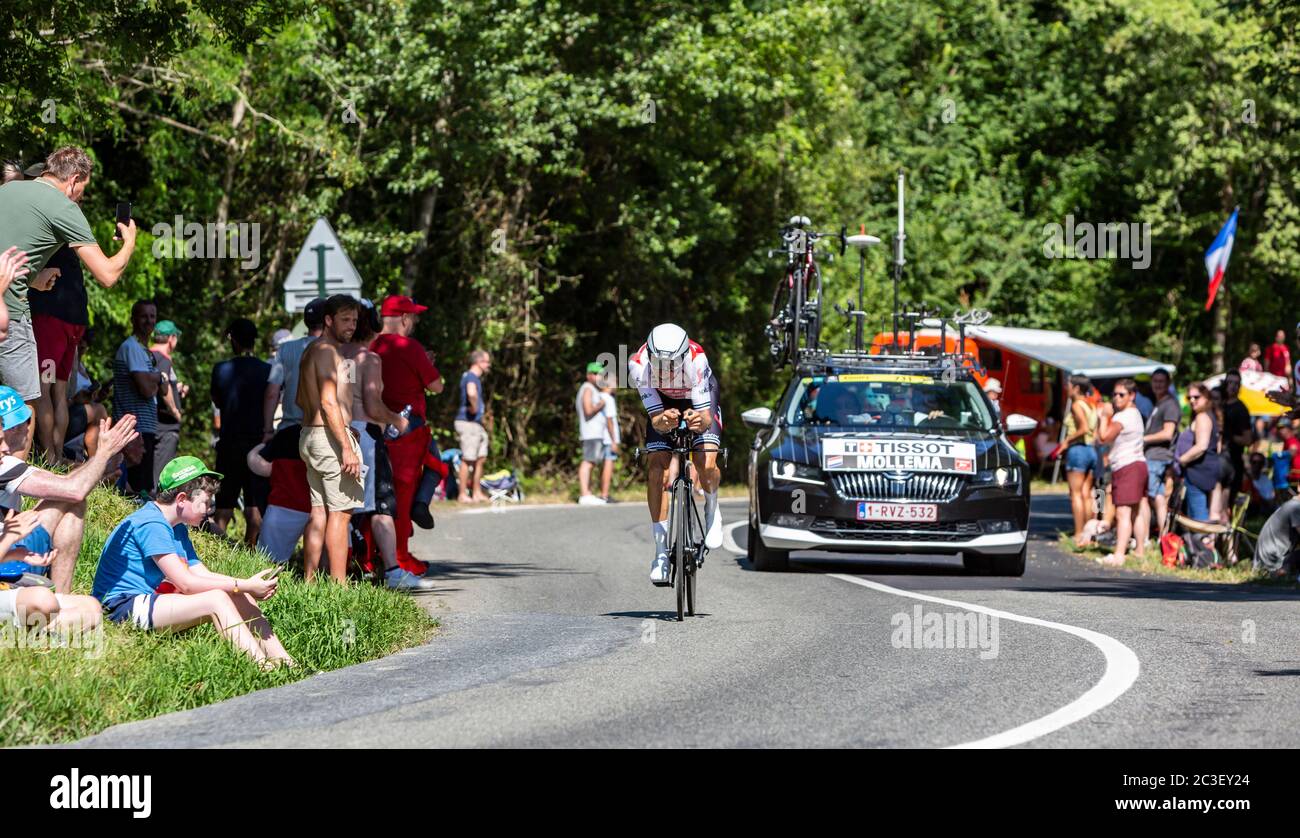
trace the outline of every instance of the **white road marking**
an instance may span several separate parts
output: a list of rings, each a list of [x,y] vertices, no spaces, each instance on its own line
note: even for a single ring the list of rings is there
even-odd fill
[[[949,747],[961,749],[984,748],[1003,748],[1025,743],[1054,732],[1083,719],[1114,702],[1135,683],[1140,673],[1140,660],[1130,648],[1110,636],[1084,628],[1015,614],[978,605],[911,592],[846,574],[829,574],[832,578],[893,595],[964,609],[1016,622],[1058,630],[1087,641],[1101,651],[1106,661],[1106,668],[1100,680],[1080,697],[1050,714],[998,734]],[[724,528],[724,547],[740,556],[746,552],[733,539],[732,530],[747,523],[746,519]]]
[[[723,548],[728,551],[741,556],[746,555],[746,550],[739,547],[738,543],[734,539],[732,532],[737,528],[748,524],[748,517],[735,523],[723,525]],[[746,510],[746,516],[748,516],[748,510]]]
[[[458,511],[454,514],[461,515],[502,514],[509,512],[529,510],[536,511],[542,510],[553,511],[583,509],[596,509],[599,505],[582,505],[575,503],[558,503],[554,504],[515,504],[495,506],[478,506]]]
[[[887,593],[987,614],[1002,619],[1058,630],[1085,640],[1100,650],[1105,657],[1106,668],[1100,680],[1080,697],[1052,713],[1006,731],[981,739],[949,747],[955,748],[1004,748],[1032,741],[1081,720],[1114,702],[1136,682],[1140,672],[1140,661],[1131,649],[1108,635],[1075,626],[1015,614],[982,606],[907,591],[849,575],[831,574],[833,578]]]

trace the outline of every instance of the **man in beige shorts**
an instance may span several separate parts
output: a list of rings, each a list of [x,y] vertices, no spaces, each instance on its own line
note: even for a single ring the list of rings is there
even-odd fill
[[[353,393],[357,380],[355,362],[346,358],[341,350],[356,330],[360,303],[350,295],[338,294],[325,300],[324,329],[320,337],[309,345],[300,362],[297,404],[303,409],[303,426],[298,450],[305,464],[311,499],[312,525],[307,532],[324,532],[324,549],[328,557],[330,574],[336,581],[345,582],[350,544],[349,527],[352,510],[364,505],[364,475],[359,440],[351,426]],[[308,537],[304,545],[304,572],[306,580],[311,581],[321,558],[322,546],[317,539]]]
[[[489,449],[491,415],[483,392],[482,379],[491,369],[491,356],[486,350],[478,349],[471,353],[469,369],[462,375],[459,387],[460,404],[453,424],[459,438],[462,459],[458,471],[459,498],[461,502],[477,502],[486,501],[487,497],[481,486],[484,465]]]

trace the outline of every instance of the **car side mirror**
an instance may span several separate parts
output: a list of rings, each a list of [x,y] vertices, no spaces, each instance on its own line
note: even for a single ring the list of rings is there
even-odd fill
[[[767,407],[758,407],[742,412],[741,417],[742,421],[748,426],[759,429],[772,427],[773,423],[772,418],[772,410]]]
[[[1019,414],[1011,414],[1005,418],[1005,427],[1008,435],[1017,436],[1024,436],[1032,433],[1037,429],[1038,423],[1035,419]]]

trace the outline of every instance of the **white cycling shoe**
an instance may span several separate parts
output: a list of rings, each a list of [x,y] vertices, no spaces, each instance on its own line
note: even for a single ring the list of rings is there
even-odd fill
[[[705,538],[705,547],[711,550],[715,550],[721,547],[723,543],[723,528],[720,514],[715,513],[711,522],[708,523]]]
[[[669,556],[665,553],[656,552],[655,558],[652,562],[650,577],[650,581],[656,586],[667,586],[671,584],[670,565]]]

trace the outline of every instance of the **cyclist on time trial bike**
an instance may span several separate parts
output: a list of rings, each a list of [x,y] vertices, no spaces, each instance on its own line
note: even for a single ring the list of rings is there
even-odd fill
[[[630,383],[638,390],[650,420],[645,447],[649,454],[647,494],[654,550],[651,572],[651,583],[660,586],[670,585],[667,476],[673,458],[667,434],[683,419],[692,435],[692,456],[705,497],[705,546],[715,550],[722,544],[722,527],[717,508],[720,472],[716,463],[723,423],[718,384],[702,347],[691,340],[680,326],[666,322],[654,328],[645,343],[629,360]]]

